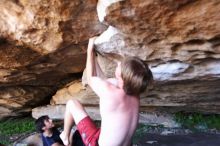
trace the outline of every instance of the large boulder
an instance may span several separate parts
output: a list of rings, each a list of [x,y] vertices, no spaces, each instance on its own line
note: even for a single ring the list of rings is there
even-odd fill
[[[51,104],[64,104],[68,99],[78,97],[85,105],[90,104],[98,108],[98,99],[90,89],[86,86],[81,88],[75,81],[73,84],[66,84],[74,80],[78,80],[81,76],[74,77],[76,73],[82,73],[85,67],[87,42],[90,37],[101,34],[95,42],[98,56],[98,61],[106,76],[110,77],[114,75],[115,61],[127,56],[137,56],[147,62],[152,70],[155,81],[154,88],[142,95],[141,102],[142,109],[153,112],[158,111],[176,112],[179,111],[195,111],[209,113],[219,113],[220,94],[220,17],[219,12],[220,8],[220,4],[218,0],[209,1],[205,0],[196,1],[186,0],[179,1],[173,0],[150,0],[146,1],[136,0],[99,0],[98,2],[94,0],[80,1],[81,0],[67,1],[58,0],[52,1],[46,0],[34,0],[30,1],[22,0],[1,0],[0,5],[0,52],[1,56],[0,67],[0,86],[3,96],[0,97],[1,112],[0,118],[7,116],[10,112],[23,109],[28,112],[30,108],[46,102],[54,95],[53,99],[51,100]],[[25,90],[24,94],[15,95],[10,89]],[[9,101],[20,100],[20,97],[25,104],[13,104],[9,106]],[[82,83],[86,84],[86,77],[83,75]],[[43,87],[44,94],[38,94]],[[65,94],[66,98],[57,97]],[[58,89],[64,90],[59,91],[55,94]]]

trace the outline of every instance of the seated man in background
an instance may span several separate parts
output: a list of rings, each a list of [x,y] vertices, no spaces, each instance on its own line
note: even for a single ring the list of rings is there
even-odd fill
[[[60,133],[55,126],[52,120],[46,115],[39,117],[35,122],[37,131],[41,133],[42,143],[43,141],[43,146],[64,146],[62,141],[59,136],[60,134]],[[84,146],[83,142],[79,133],[77,129],[74,133],[75,134],[71,133],[70,138],[70,145],[75,146]]]
[[[43,142],[43,146],[64,146],[63,142],[62,141],[59,136],[60,134],[60,133],[55,126],[52,120],[53,119],[51,119],[46,115],[39,117],[35,122],[37,131],[41,133],[41,137]]]

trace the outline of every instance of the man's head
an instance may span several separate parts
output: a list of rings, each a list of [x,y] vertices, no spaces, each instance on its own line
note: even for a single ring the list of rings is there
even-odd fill
[[[42,133],[46,130],[48,130],[54,127],[54,125],[51,119],[46,115],[39,117],[35,122],[36,128],[38,132]]]
[[[146,63],[140,59],[136,57],[129,57],[122,60],[122,61],[118,66],[116,69],[116,77],[120,75],[123,81],[123,88],[127,95],[138,95],[146,90],[148,86],[152,83],[153,79],[153,76],[151,71]]]

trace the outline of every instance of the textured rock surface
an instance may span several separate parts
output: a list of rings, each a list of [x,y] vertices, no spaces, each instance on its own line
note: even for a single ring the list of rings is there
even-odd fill
[[[37,105],[41,105],[46,103],[44,99],[46,97],[52,94],[54,90],[48,87],[41,87],[21,86],[13,86],[11,87],[0,87],[0,97],[1,97],[0,101],[1,105],[0,110],[0,115],[3,117],[1,118],[6,117],[10,115],[11,117],[14,116],[22,115],[26,114],[32,110],[32,108],[36,106]]]
[[[99,15],[100,19],[110,26],[96,41],[97,49],[99,53],[99,61],[106,75],[113,75],[114,60],[119,60],[125,56],[138,56],[150,64],[156,82],[153,90],[149,92],[149,95],[144,97],[141,102],[143,106],[158,107],[160,109],[173,112],[181,110],[188,111],[199,111],[211,113],[219,113],[220,95],[219,84],[220,70],[220,22],[220,17],[219,13],[220,5],[220,1],[192,1],[188,0],[180,1],[171,0],[167,1],[153,0],[148,1],[130,0],[117,2],[112,0],[108,7],[105,8],[105,15]],[[106,1],[100,1],[104,6]]]
[[[51,104],[54,105],[58,104],[58,105],[62,104],[66,104],[67,101],[71,99],[76,99],[78,100],[85,105],[90,106],[97,106],[99,103],[99,99],[95,94],[90,88],[86,88],[82,86],[82,84],[80,80],[77,80],[70,83],[63,88],[57,91],[55,95],[53,96],[51,100]]]
[[[33,0],[29,1],[23,0],[14,1],[10,0],[2,0],[0,4],[1,12],[0,16],[1,22],[0,21],[1,29],[0,27],[1,36],[11,40],[29,47],[41,53],[49,53],[57,50],[58,48],[68,46],[66,45],[74,43],[76,44],[88,40],[88,38],[102,32],[104,28],[102,24],[98,20],[96,12],[96,1],[92,0],[82,1],[78,0],[72,1],[66,1],[58,0],[52,1],[46,0]]]
[[[31,1],[21,0],[16,1],[12,0],[2,0],[0,3],[0,55],[1,59],[0,64],[0,84],[1,92],[12,95],[9,97],[1,96],[0,99],[1,111],[0,118],[10,115],[9,112],[14,111],[13,115],[18,114],[15,112],[18,107],[14,105],[15,104],[9,105],[10,101],[17,99],[19,102],[23,102],[19,108],[27,109],[30,105],[24,103],[36,103],[32,105],[32,107],[43,103],[51,98],[52,93],[55,93],[58,87],[65,83],[63,80],[74,80],[73,73],[81,73],[85,67],[85,59],[86,61],[85,49],[89,38],[102,32],[106,29],[106,26],[100,23],[96,11],[96,1],[92,0],[82,1],[78,0],[72,1],[67,1],[57,0],[53,1],[47,0],[35,0]],[[25,91],[25,93],[18,96],[14,96],[12,88],[18,88]],[[47,91],[41,91],[40,88],[47,88]],[[37,99],[40,102],[33,102]],[[26,90],[26,88],[32,89],[34,90]],[[25,111],[32,111],[30,109]]]
[[[192,112],[213,113],[220,114],[219,90],[216,86],[220,85],[220,80],[206,81],[184,80],[186,81],[173,81],[162,83],[164,82],[157,82],[154,88],[149,90],[148,94],[144,93],[141,97],[141,107],[142,111],[148,111],[158,113],[174,113],[180,111]],[[70,90],[71,88],[75,90],[79,86],[79,82],[77,83],[71,84],[65,88],[58,91],[53,97],[51,101],[54,104],[65,104],[68,100],[73,98],[79,100],[83,104],[87,106],[98,106],[99,102],[99,98],[92,92],[90,88],[80,90],[79,92],[71,92]]]
[[[152,112],[159,111],[175,112],[180,110],[187,111],[199,111],[207,113],[219,113],[220,95],[220,12],[220,2],[216,0],[209,1],[205,0],[196,1],[186,0],[179,1],[173,0],[150,0],[146,1],[136,0],[101,0],[97,1],[93,0],[82,1],[78,0],[70,1],[54,0],[56,1],[42,0],[29,1],[23,0],[1,0],[0,5],[0,54],[1,58],[0,65],[0,85],[2,93],[12,94],[10,90],[18,87],[26,91],[22,96],[10,96],[10,98],[0,97],[1,113],[0,118],[17,109],[25,109],[29,108],[28,104],[21,104],[10,107],[8,102],[14,99],[21,100],[17,97],[23,98],[24,103],[29,103],[36,99],[40,96],[39,101],[50,98],[53,93],[69,80],[75,80],[73,73],[82,73],[85,66],[87,40],[94,35],[102,34],[96,41],[96,49],[98,53],[98,61],[106,76],[112,76],[114,71],[115,61],[127,56],[138,56],[147,62],[150,66],[154,74],[155,82],[154,88],[150,90],[149,95],[143,94],[141,100],[142,108]],[[50,104],[65,104],[66,100],[72,98],[76,98],[85,104],[98,105],[98,99],[90,89],[82,87],[76,81],[66,86],[53,97]],[[45,89],[43,94],[38,90],[42,88]],[[82,81],[85,86],[86,81],[84,76]],[[33,89],[34,94],[25,88]]]

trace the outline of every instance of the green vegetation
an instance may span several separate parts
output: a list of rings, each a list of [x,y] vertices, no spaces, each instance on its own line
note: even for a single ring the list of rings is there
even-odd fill
[[[162,125],[156,125],[144,124],[140,123],[139,125],[138,123],[138,126],[136,130],[132,140],[133,144],[137,144],[143,137],[147,132],[148,134],[148,132],[153,130],[154,131],[158,129],[162,129],[165,127]]]
[[[133,137],[133,140],[132,140],[135,145],[143,135],[143,134],[147,132],[149,128],[149,126],[144,124],[139,124]]]
[[[220,115],[203,115],[199,113],[182,113],[180,112],[175,114],[175,119],[177,123],[180,123],[183,128],[203,130],[208,129],[215,129],[220,130]]]
[[[18,135],[30,133],[34,131],[35,131],[35,127],[34,120],[33,118],[24,118],[20,119],[9,119],[4,121],[0,121],[0,143],[3,144],[8,145],[13,142],[13,136]]]

